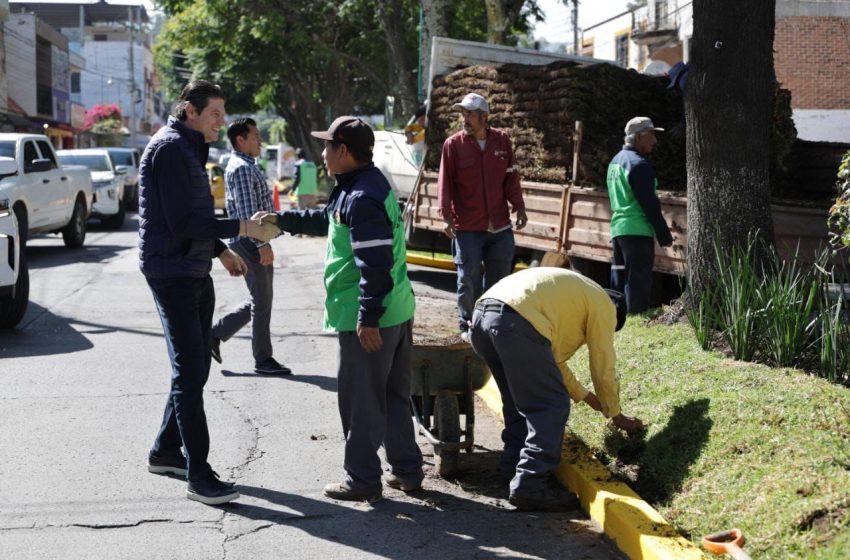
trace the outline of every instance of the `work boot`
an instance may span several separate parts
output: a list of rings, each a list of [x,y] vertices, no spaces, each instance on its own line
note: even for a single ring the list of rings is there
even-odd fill
[[[511,492],[508,502],[520,511],[542,511],[557,512],[572,511],[580,508],[580,503],[576,495],[565,489],[556,482],[551,481],[542,488],[538,490],[530,492]]]
[[[152,452],[149,453],[148,462],[148,471],[155,474],[172,474],[185,477],[187,474],[187,460],[179,449],[176,452],[155,454]]]
[[[372,491],[354,489],[345,482],[341,483],[332,483],[325,486],[323,490],[324,495],[333,499],[347,501],[366,501],[370,503],[378,501],[382,498],[382,487]]]
[[[423,475],[421,474],[414,478],[403,479],[399,477],[391,472],[386,472],[383,477],[384,482],[391,488],[405,492],[411,492],[419,490],[422,488]]]
[[[222,358],[220,350],[221,340],[217,338],[213,337],[211,345],[211,355],[212,359],[216,361],[217,363],[222,364]]]

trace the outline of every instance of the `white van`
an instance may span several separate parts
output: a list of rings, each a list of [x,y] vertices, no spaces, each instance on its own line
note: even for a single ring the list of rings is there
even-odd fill
[[[373,152],[373,162],[386,176],[400,201],[404,202],[410,197],[417,179],[420,168],[415,162],[411,146],[407,144],[404,134],[400,132],[375,130],[374,134],[375,138],[375,144]]]

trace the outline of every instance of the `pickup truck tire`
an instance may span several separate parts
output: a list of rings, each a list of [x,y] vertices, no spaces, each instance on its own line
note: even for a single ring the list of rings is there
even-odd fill
[[[124,201],[119,201],[119,211],[115,215],[104,218],[101,220],[101,224],[106,228],[118,230],[122,227],[125,220],[125,214],[126,214]]]
[[[18,202],[13,209],[18,226],[18,243],[22,251],[26,246],[28,235],[28,222],[27,211],[23,203]]]
[[[24,315],[28,304],[29,288],[29,279],[28,268],[23,253],[21,253],[18,277],[11,296],[7,298],[0,298],[0,329],[10,329],[16,326],[20,322]]]
[[[76,200],[70,222],[62,230],[64,243],[67,248],[79,248],[83,246],[86,234],[86,205],[81,199]]]

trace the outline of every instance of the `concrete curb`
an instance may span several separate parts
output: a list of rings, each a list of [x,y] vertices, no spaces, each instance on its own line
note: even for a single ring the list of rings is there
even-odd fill
[[[605,532],[631,560],[707,560],[707,556],[695,545],[681,536],[660,514],[625,484],[614,479],[609,471],[591,455],[585,444],[568,433],[565,435],[561,464],[556,472],[559,481],[577,494],[583,507],[592,519],[601,525]],[[502,404],[498,388],[492,378],[478,394],[492,411],[501,416]]]

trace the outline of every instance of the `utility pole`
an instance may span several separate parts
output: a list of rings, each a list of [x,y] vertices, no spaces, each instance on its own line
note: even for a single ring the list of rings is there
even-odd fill
[[[579,53],[578,24],[578,0],[572,0],[573,7],[572,8],[573,40],[574,38],[574,53],[572,54],[578,55]]]
[[[130,95],[130,140],[131,148],[136,149],[137,145],[136,98],[136,85],[135,76],[134,53],[134,23],[133,10],[132,6],[128,6],[129,30],[129,67],[130,79],[129,83]]]

